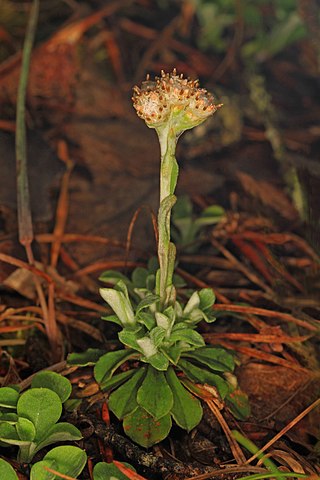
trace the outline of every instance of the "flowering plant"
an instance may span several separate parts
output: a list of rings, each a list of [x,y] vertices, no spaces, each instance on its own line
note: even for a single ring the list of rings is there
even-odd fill
[[[158,215],[158,262],[150,261],[148,269],[139,268],[134,271],[130,280],[119,272],[107,271],[100,278],[113,288],[101,288],[100,294],[114,312],[103,319],[120,325],[119,340],[126,348],[101,355],[95,365],[94,375],[102,390],[112,392],[109,397],[109,408],[123,423],[125,433],[143,447],[149,447],[165,438],[169,433],[173,419],[178,426],[190,432],[202,419],[202,403],[194,396],[194,384],[199,383],[211,385],[218,396],[228,404],[230,410],[240,418],[246,415],[248,409],[245,395],[238,390],[236,379],[232,373],[235,365],[233,354],[224,349],[206,346],[203,338],[196,330],[198,323],[203,320],[209,323],[215,320],[212,309],[215,299],[212,289],[208,288],[193,292],[187,302],[177,298],[176,285],[181,279],[174,275],[176,249],[170,238],[170,225],[171,211],[176,201],[174,193],[178,176],[178,167],[175,154],[177,140],[183,132],[205,121],[220,105],[213,104],[213,98],[206,90],[198,88],[198,82],[183,78],[174,71],[169,74],[162,73],[154,82],[147,78],[140,88],[134,87],[133,104],[139,116],[144,119],[148,127],[155,129],[158,135],[161,149],[160,190],[160,203]]]

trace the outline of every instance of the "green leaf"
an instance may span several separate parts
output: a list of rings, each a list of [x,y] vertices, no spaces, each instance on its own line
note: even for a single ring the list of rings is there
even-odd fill
[[[161,326],[157,326],[150,331],[149,335],[151,340],[157,349],[160,346],[166,335],[166,330]]]
[[[199,294],[196,290],[191,296],[188,301],[184,308],[183,313],[186,316],[190,314],[193,310],[199,308],[200,303],[200,299]]]
[[[65,422],[61,422],[52,426],[47,432],[44,438],[37,446],[34,453],[51,444],[64,441],[72,441],[81,440],[82,436],[81,432],[73,425],[69,423]]]
[[[59,446],[54,448],[46,454],[42,461],[36,463],[31,470],[30,480],[61,480],[61,476],[56,475],[49,472],[45,468],[45,467],[53,469],[66,476],[77,478],[84,468],[87,460],[87,456],[85,452],[79,448],[74,446]]]
[[[198,347],[203,347],[205,344],[203,337],[197,332],[195,330],[188,328],[180,329],[176,331],[175,332],[173,327],[173,330],[170,336],[170,342],[176,342],[181,341],[186,342],[191,345]]]
[[[2,459],[0,459],[0,478],[4,480],[19,480],[19,479],[12,466],[6,461]]]
[[[120,320],[117,316],[118,315],[107,315],[105,316],[101,316],[101,318],[102,320],[117,324],[118,325],[122,327],[122,324]]]
[[[1,387],[0,390],[0,407],[3,407],[12,409],[16,409],[16,407],[18,400],[19,396],[19,392],[13,388],[9,387]]]
[[[30,444],[30,442],[26,440],[22,440],[20,439],[16,430],[15,426],[9,423],[4,422],[0,424],[0,441],[12,445],[25,446]]]
[[[137,400],[138,404],[152,416],[156,421],[169,413],[173,405],[173,394],[166,380],[166,378],[163,372],[157,370],[151,366],[148,366],[147,373],[137,394]]]
[[[200,303],[199,308],[204,311],[210,309],[213,305],[215,301],[215,295],[212,289],[210,288],[203,288],[205,289],[201,289],[198,293],[200,298]]]
[[[116,351],[107,353],[100,357],[96,364],[94,368],[94,376],[97,382],[100,384],[110,379],[119,366],[123,364],[127,360],[132,357],[135,352],[131,349],[123,349]]]
[[[226,372],[232,372],[235,366],[234,359],[233,355],[224,349],[205,346],[194,351],[185,353],[184,352],[183,357],[187,357],[192,359],[208,367],[213,370],[217,371]]]
[[[163,353],[159,352],[147,358],[142,357],[141,360],[147,362],[157,370],[162,371],[166,371],[169,365],[169,360]]]
[[[242,420],[246,420],[250,415],[251,410],[247,394],[242,391],[238,388],[232,392],[227,395],[225,399],[226,404],[231,412],[237,419]]]
[[[102,297],[109,305],[118,317],[124,327],[127,326],[134,326],[135,322],[134,313],[130,302],[126,295],[122,291],[118,291],[113,288],[103,288],[99,290]]]
[[[34,425],[31,421],[26,418],[22,417],[19,417],[16,425],[16,429],[20,439],[24,441],[32,442],[35,438],[36,434],[36,430]]]
[[[31,387],[32,388],[42,387],[47,388],[55,392],[59,396],[62,403],[63,403],[69,398],[71,394],[72,388],[71,384],[69,380],[63,376],[55,372],[51,371],[43,371],[36,374],[32,380]]]
[[[132,370],[125,371],[118,374],[113,375],[109,380],[105,381],[100,384],[100,389],[103,391],[109,391],[109,390],[117,388],[119,386],[127,380],[135,373],[135,369],[130,369]]]
[[[170,412],[178,426],[188,431],[188,432],[198,425],[201,420],[203,413],[200,401],[183,387],[175,373],[173,368],[170,366],[165,376],[173,394],[173,406]]]
[[[62,412],[62,404],[58,395],[54,392],[46,388],[32,388],[21,395],[17,404],[17,411],[18,415],[27,418],[34,424],[36,431],[35,441],[38,441],[45,437],[48,430],[50,428],[59,420]]]
[[[229,387],[227,382],[220,376],[209,371],[203,368],[200,368],[187,361],[183,359],[180,359],[178,366],[185,374],[189,378],[194,382],[199,383],[212,385],[216,387],[222,399],[226,396],[229,391]]]
[[[103,354],[105,354],[105,350],[98,349],[92,348],[90,348],[84,352],[78,353],[72,353],[68,355],[67,360],[68,365],[86,366],[93,365],[98,361]]]
[[[111,411],[116,415],[118,419],[123,419],[126,415],[130,413],[136,409],[138,405],[137,400],[137,393],[146,372],[146,368],[140,367],[133,376],[133,377],[112,393],[109,398],[108,405]]]
[[[118,469],[118,467],[113,463],[100,462],[95,465],[93,472],[93,480],[128,480],[128,477]],[[129,463],[121,462],[123,465],[134,472],[137,472]]]
[[[148,448],[166,438],[170,431],[172,423],[170,414],[166,415],[157,421],[142,408],[138,407],[135,411],[125,417],[123,424],[124,431],[133,441],[146,448]]]
[[[138,322],[144,325],[150,331],[156,324],[155,316],[149,312],[140,311],[137,317]]]

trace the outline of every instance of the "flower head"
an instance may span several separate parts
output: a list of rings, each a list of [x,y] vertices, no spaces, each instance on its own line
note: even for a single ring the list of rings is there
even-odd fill
[[[169,122],[177,135],[198,125],[204,121],[215,112],[222,105],[215,105],[213,96],[204,89],[200,88],[197,80],[191,80],[188,78],[183,78],[183,74],[178,75],[175,68],[172,73],[166,73],[161,70],[161,77],[156,77],[154,82],[150,80],[148,76],[139,89],[138,85],[134,87],[133,104],[139,117],[144,119],[148,127],[158,129]]]

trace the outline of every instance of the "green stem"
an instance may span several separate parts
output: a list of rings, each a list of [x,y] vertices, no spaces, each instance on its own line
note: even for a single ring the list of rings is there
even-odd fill
[[[160,145],[161,153],[160,184],[160,203],[158,219],[158,230],[159,234],[158,243],[158,255],[160,268],[159,275],[159,283],[160,309],[165,308],[172,296],[169,290],[171,290],[175,258],[175,246],[170,241],[170,229],[171,211],[176,199],[174,193],[177,182],[178,174],[178,165],[175,157],[175,153],[177,141],[177,137],[169,123],[161,129],[157,130]]]

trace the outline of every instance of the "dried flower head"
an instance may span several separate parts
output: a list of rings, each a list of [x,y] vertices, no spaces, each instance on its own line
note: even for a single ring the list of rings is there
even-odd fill
[[[199,88],[198,80],[191,80],[188,78],[183,78],[183,74],[178,75],[175,68],[172,73],[165,73],[162,69],[160,77],[156,77],[154,81],[150,81],[148,74],[146,81],[142,82],[141,88],[134,86],[134,93],[132,98],[134,107],[139,117],[143,119],[149,127],[157,129],[170,122],[171,126],[177,134],[194,127],[204,121],[218,109],[222,105],[215,105],[213,96],[204,89]]]

